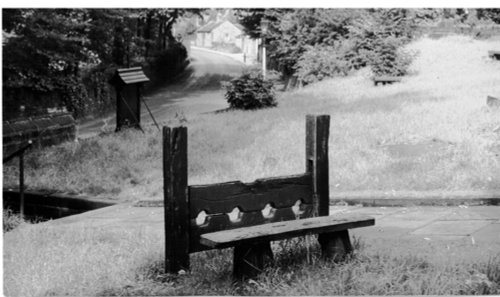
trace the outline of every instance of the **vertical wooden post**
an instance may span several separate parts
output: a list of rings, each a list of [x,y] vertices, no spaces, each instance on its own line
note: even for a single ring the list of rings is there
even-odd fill
[[[22,153],[19,156],[19,181],[20,201],[20,215],[22,220],[24,220],[25,207],[24,194],[24,152],[20,152]]]
[[[332,260],[336,262],[344,260],[348,254],[352,252],[353,250],[350,240],[349,234],[347,229],[345,230],[329,233],[323,233],[318,235],[318,240],[321,246],[322,253],[322,257]]]
[[[320,216],[329,216],[329,170],[328,145],[330,118],[328,115],[321,115],[317,116],[311,115],[306,115],[306,171],[312,174],[313,181],[315,213]]]
[[[233,253],[233,277],[237,280],[244,280],[255,277],[265,269],[273,260],[273,253],[269,242],[260,243],[235,246]]]
[[[189,270],[189,210],[188,191],[187,168],[187,127],[177,127],[172,129],[168,127],[163,127],[163,164],[164,186],[164,217],[165,221],[166,267],[166,271],[172,273],[178,273],[181,269],[185,270]]]
[[[328,115],[313,116],[314,115],[306,115],[306,171],[312,173],[313,178],[314,200],[315,210],[319,216],[329,216],[329,170],[328,145],[330,118]],[[323,257],[337,261],[344,259],[348,253],[352,252],[352,244],[351,246],[348,230],[319,234],[318,239],[322,249],[322,253]]]

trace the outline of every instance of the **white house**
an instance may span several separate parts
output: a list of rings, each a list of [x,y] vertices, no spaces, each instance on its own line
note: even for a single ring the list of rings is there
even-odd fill
[[[259,40],[249,38],[243,31],[243,27],[239,24],[234,23],[228,20],[223,20],[219,21],[212,21],[199,28],[196,32],[196,38],[194,42],[195,46],[225,51],[229,51],[233,53],[243,53],[246,59],[250,61],[257,59],[258,48]]]

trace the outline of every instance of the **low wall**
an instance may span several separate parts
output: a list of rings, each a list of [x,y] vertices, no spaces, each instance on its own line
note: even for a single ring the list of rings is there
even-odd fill
[[[114,205],[114,203],[93,199],[86,197],[47,192],[39,192],[29,191],[24,193],[24,212],[27,217],[49,219],[56,219],[108,206]],[[20,197],[18,189],[3,189],[3,208],[5,209],[9,208],[15,212],[19,212],[20,206]]]
[[[17,119],[9,121],[4,121],[2,130],[3,134],[3,148],[4,156],[29,140],[32,140],[35,147],[41,147],[58,144],[62,142],[75,140],[76,134],[76,123],[70,113],[59,113],[40,116]]]

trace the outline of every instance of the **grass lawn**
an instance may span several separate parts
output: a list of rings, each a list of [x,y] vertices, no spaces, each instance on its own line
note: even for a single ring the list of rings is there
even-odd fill
[[[173,118],[163,123],[170,125],[185,124],[189,129],[189,184],[237,180],[250,181],[262,177],[304,172],[305,114],[331,114],[330,157],[330,183],[332,191],[369,190],[500,190],[500,111],[485,107],[486,95],[500,96],[500,63],[487,58],[487,51],[500,47],[500,41],[479,41],[456,36],[435,40],[422,39],[408,46],[420,53],[412,68],[412,73],[399,84],[375,88],[364,70],[349,77],[326,81],[280,96],[278,108],[247,112],[241,111]],[[380,242],[357,241],[358,251],[352,259],[340,265],[318,260],[318,245],[307,245],[305,240],[277,242],[274,246],[277,264],[256,280],[239,285],[231,285],[231,250],[200,253],[192,256],[192,271],[183,277],[163,274],[164,237],[148,229],[126,230],[92,229],[79,224],[69,228],[40,224],[22,226],[4,234],[4,293],[9,296],[72,295],[335,295],[440,294],[500,294],[500,247],[390,239]],[[31,152],[26,158],[26,182],[30,188],[49,188],[86,194],[119,201],[131,201],[147,198],[162,198],[161,134],[148,126],[146,133],[130,131]],[[4,185],[17,185],[16,163],[4,166]],[[420,148],[415,152],[405,154],[403,147]]]
[[[412,66],[412,72],[398,84],[374,87],[367,71],[361,71],[349,77],[324,81],[293,92],[279,94],[279,107],[260,111],[245,111],[172,117],[162,125],[186,125],[189,129],[189,183],[194,184],[237,180],[250,181],[261,177],[299,173],[304,171],[305,114],[331,114],[330,159],[330,183],[332,191],[373,190],[389,191],[408,190],[500,190],[500,110],[486,107],[486,95],[500,96],[500,62],[488,59],[487,50],[500,47],[500,41],[479,41],[457,35],[437,40],[423,39],[408,45],[419,54]],[[30,152],[26,158],[26,183],[31,189],[44,188],[81,193],[108,199],[123,201],[162,197],[161,146],[161,134],[153,127],[146,127],[146,134],[136,131],[129,131],[57,146],[40,151]],[[17,185],[17,163],[4,167],[4,185]]]

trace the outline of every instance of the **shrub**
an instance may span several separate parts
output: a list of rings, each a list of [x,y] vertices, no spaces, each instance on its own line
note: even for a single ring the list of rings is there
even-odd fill
[[[225,96],[231,108],[248,110],[251,109],[256,109],[268,107],[272,107],[278,105],[275,99],[274,86],[272,81],[264,80],[262,74],[255,71],[251,71],[243,74],[243,75],[228,82],[223,83],[223,87],[226,91]]]
[[[344,76],[348,74],[349,70],[349,62],[344,57],[342,51],[337,48],[330,46],[326,46],[318,47],[308,46],[305,52],[300,57],[297,63],[296,69],[298,78],[301,82],[307,84],[322,80],[329,77],[340,76]]]
[[[412,40],[416,24],[414,19],[407,9],[376,9],[373,13],[354,23],[350,28],[350,37],[352,44],[352,50],[357,56],[353,62],[355,68],[359,68],[369,66],[375,75],[384,75],[401,76],[407,74],[409,66],[413,59],[414,55],[404,51],[403,46]]]
[[[366,54],[367,60],[367,64],[371,67],[372,71],[375,75],[380,75],[403,76],[407,74],[410,65],[414,57],[412,53],[405,51],[402,47],[401,41],[395,38],[390,37],[385,39],[379,39],[373,42],[374,49]]]

